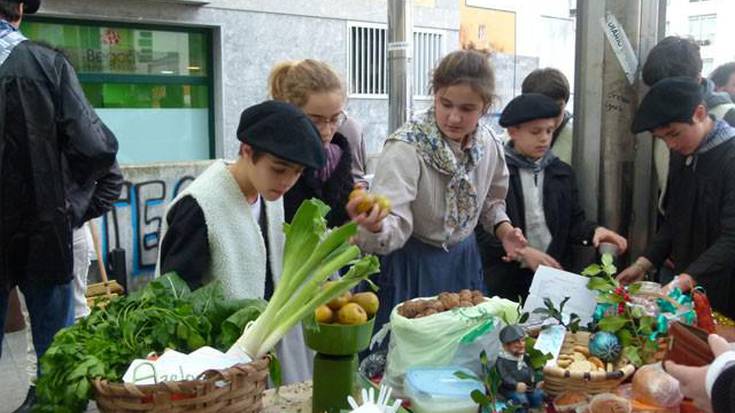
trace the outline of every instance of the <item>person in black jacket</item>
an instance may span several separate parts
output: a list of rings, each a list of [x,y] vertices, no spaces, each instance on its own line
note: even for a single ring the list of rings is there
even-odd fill
[[[346,116],[344,110],[346,96],[343,82],[330,66],[323,62],[310,59],[300,61],[279,63],[271,72],[269,79],[270,94],[274,99],[291,103],[302,109],[318,128],[324,149],[326,164],[320,169],[307,168],[294,186],[284,197],[285,222],[290,222],[303,200],[317,198],[324,202],[331,208],[326,217],[328,227],[340,226],[350,220],[346,210],[349,195],[355,183],[352,172],[352,149],[347,139],[336,130],[345,122]]]
[[[653,86],[641,102],[631,128],[633,132],[651,131],[653,136],[663,141],[672,152],[666,202],[666,214],[664,222],[642,255],[633,264],[618,275],[620,282],[629,283],[642,279],[646,273],[660,267],[668,257],[674,262],[674,273],[679,275],[667,285],[667,290],[677,286],[686,292],[697,284],[705,288],[713,309],[731,318],[735,317],[735,222],[735,137],[735,129],[722,120],[717,120],[708,113],[699,84],[689,78],[679,77],[662,80]]]
[[[696,406],[707,412],[724,413],[735,413],[735,353],[731,344],[722,337],[712,333],[708,338],[709,345],[716,358],[709,366],[695,367],[679,365],[671,361],[666,361],[663,366],[667,372],[679,381],[681,390],[684,396],[693,400]]]
[[[505,155],[510,175],[509,189],[506,198],[506,211],[512,222],[522,229],[528,241],[528,246],[519,251],[521,259],[512,262],[502,259],[505,254],[499,241],[480,229],[476,230],[484,261],[485,278],[490,294],[513,300],[526,298],[535,270],[541,265],[557,268],[568,268],[572,261],[572,246],[586,243],[598,246],[601,241],[615,244],[622,253],[627,247],[627,241],[616,233],[587,220],[578,200],[576,180],[572,168],[557,158],[549,148],[557,117],[561,110],[556,101],[542,94],[529,93],[518,96],[509,103],[501,114],[500,125],[507,128],[511,141],[505,146]]]
[[[27,40],[18,30],[23,15],[34,13],[39,7],[40,0],[0,0],[0,171],[0,309],[0,340],[2,335],[9,291],[16,286],[23,292],[30,315],[34,345],[39,359],[48,347],[55,333],[67,324],[72,277],[72,228],[83,224],[81,212],[87,212],[89,200],[84,197],[74,198],[75,190],[95,182],[108,171],[115,161],[118,145],[114,136],[99,119],[85,98],[71,64],[58,52]]]

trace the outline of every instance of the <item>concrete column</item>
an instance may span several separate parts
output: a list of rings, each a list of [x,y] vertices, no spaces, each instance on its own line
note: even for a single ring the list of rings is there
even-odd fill
[[[412,73],[413,26],[412,21],[412,0],[388,0],[388,98],[389,108],[388,133],[390,134],[406,122],[411,115],[413,103],[412,98],[413,94],[411,77]]]
[[[580,199],[590,218],[628,237],[631,245],[631,256],[636,257],[645,246],[653,229],[654,190],[652,171],[652,147],[650,138],[634,136],[629,130],[641,94],[642,81],[638,80],[631,86],[616,55],[605,36],[601,20],[608,14],[614,15],[623,29],[639,61],[643,61],[648,52],[658,39],[659,29],[665,20],[660,18],[661,7],[665,7],[665,0],[579,0],[578,5],[574,142],[574,163],[580,186]],[[635,79],[641,79],[639,70]]]

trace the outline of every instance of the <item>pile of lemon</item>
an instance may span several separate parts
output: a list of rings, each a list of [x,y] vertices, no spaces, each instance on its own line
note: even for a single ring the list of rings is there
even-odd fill
[[[368,319],[373,317],[379,308],[379,300],[376,294],[369,292],[364,292],[353,294],[347,292],[341,296],[334,299],[328,303],[318,307],[315,311],[315,318],[317,322],[325,324],[335,323],[345,325],[358,325],[367,322]]]

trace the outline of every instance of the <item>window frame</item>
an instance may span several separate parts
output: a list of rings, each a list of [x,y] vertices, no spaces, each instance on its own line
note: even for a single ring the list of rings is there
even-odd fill
[[[356,21],[347,21],[346,28],[346,46],[347,66],[345,79],[347,83],[348,97],[358,99],[388,99],[388,57],[387,52],[388,35],[386,23],[380,23]],[[379,29],[385,31],[385,39],[386,45],[382,65],[382,78],[386,84],[386,93],[379,94],[361,93],[354,93],[352,88],[353,76],[352,78],[353,67],[352,60],[353,52],[352,31],[355,27],[366,29]],[[414,39],[417,34],[427,34],[440,35],[441,39],[440,41],[438,54],[439,58],[443,57],[447,52],[447,30],[423,27],[414,27],[412,34],[412,69],[415,71],[412,74],[412,90],[415,82],[416,60],[416,51]],[[413,92],[413,98],[417,100],[426,100],[431,99],[431,95],[420,95]]]

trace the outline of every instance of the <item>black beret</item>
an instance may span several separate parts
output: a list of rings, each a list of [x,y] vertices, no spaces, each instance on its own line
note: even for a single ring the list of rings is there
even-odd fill
[[[632,133],[639,133],[652,130],[669,124],[673,122],[690,122],[697,106],[703,103],[703,97],[701,86],[693,79],[686,77],[672,77],[660,81],[654,84],[643,99],[635,115],[631,128]]]
[[[558,103],[551,98],[545,95],[537,93],[525,93],[511,100],[504,109],[500,117],[499,124],[503,127],[515,126],[522,123],[539,119],[554,118],[558,116],[561,112],[561,108]]]
[[[525,337],[525,332],[520,326],[516,325],[509,325],[500,330],[499,336],[501,343],[505,344],[519,340]]]
[[[16,3],[22,3],[24,4],[23,13],[26,14],[32,14],[36,13],[40,6],[41,0],[10,0]]]
[[[291,162],[316,169],[320,168],[325,164],[324,152],[319,132],[310,119],[298,107],[284,102],[271,100],[249,107],[242,112],[237,131],[237,138],[242,142],[262,151]]]

